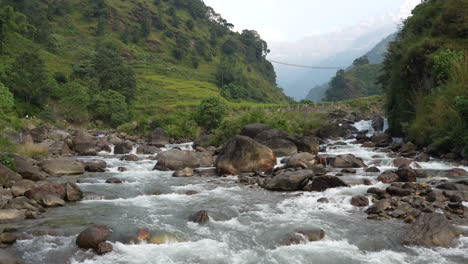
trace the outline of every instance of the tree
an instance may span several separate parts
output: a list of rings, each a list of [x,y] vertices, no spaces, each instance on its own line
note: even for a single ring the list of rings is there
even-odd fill
[[[228,55],[231,55],[235,53],[237,49],[237,45],[236,44],[232,39],[228,39],[223,45],[222,48],[223,52]]]
[[[195,120],[200,126],[210,131],[217,128],[228,113],[228,108],[225,102],[219,97],[208,97],[201,102],[197,108]]]
[[[130,114],[128,110],[128,106],[126,102],[125,97],[116,91],[109,90],[100,93],[96,95],[92,98],[90,103],[89,108],[93,115],[95,119],[100,119],[111,124],[114,128],[126,122],[130,119]]]
[[[6,86],[4,86],[1,82],[0,85],[0,113],[3,112],[7,111],[13,108],[14,104],[14,100],[13,95]]]
[[[84,86],[77,82],[70,82],[63,85],[62,90],[65,92],[63,97],[59,100],[62,107],[62,111],[65,117],[68,121],[80,123],[87,121],[89,118],[87,109],[90,103],[90,97],[88,93],[88,88]]]
[[[109,44],[102,44],[98,46],[94,60],[94,72],[96,75],[99,85],[102,90],[113,90],[118,92],[126,97],[128,102],[134,98],[136,90],[136,83],[135,74],[132,69],[124,63],[118,52],[118,49]]]
[[[16,97],[21,100],[27,105],[33,105],[42,108],[47,103],[50,93],[56,84],[55,80],[50,76],[46,70],[44,62],[36,53],[27,52],[19,55],[16,59],[12,67],[8,84],[11,90]]]
[[[186,25],[189,30],[192,31],[193,31],[194,27],[194,21],[190,19],[186,21]]]
[[[370,62],[367,56],[363,56],[359,58],[358,58],[353,61],[353,66],[357,67],[358,66],[367,65],[365,64],[370,64]]]
[[[5,44],[11,33],[19,32],[27,28],[28,24],[26,22],[26,17],[21,13],[15,11],[13,7],[8,5],[0,9],[0,55],[3,51],[3,48]]]

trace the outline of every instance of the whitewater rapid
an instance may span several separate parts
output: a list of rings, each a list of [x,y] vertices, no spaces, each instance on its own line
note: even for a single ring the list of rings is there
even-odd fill
[[[376,180],[378,173],[367,173],[360,169],[356,173],[343,176],[343,180],[354,183],[351,187],[329,189],[323,192],[272,192],[239,184],[236,176],[224,177],[207,177],[173,178],[171,172],[152,171],[156,161],[147,160],[148,155],[137,155],[143,160],[136,162],[119,161],[120,154],[95,157],[79,157],[84,160],[104,159],[110,168],[106,173],[89,173],[84,176],[56,178],[56,182],[79,179],[79,187],[85,192],[93,192],[105,197],[101,200],[87,200],[48,210],[41,219],[28,220],[24,232],[40,229],[45,232],[56,231],[57,235],[48,235],[19,240],[14,247],[27,264],[159,264],[177,263],[224,264],[297,263],[330,264],[376,263],[391,264],[468,263],[468,239],[463,236],[457,248],[447,249],[427,249],[402,246],[402,236],[408,226],[398,220],[380,221],[368,220],[363,208],[354,207],[349,203],[352,196],[365,194],[369,187],[384,188],[388,186]],[[96,256],[93,252],[80,250],[75,245],[76,234],[92,224],[102,224],[110,226],[113,231],[113,252],[102,256]],[[385,153],[376,152],[345,141],[346,145],[329,147],[326,155],[353,154],[362,158],[368,164],[376,159],[373,155],[380,155],[381,165],[376,166],[382,170],[393,168],[392,159]],[[281,246],[282,240],[297,229],[320,228],[326,232],[325,240],[290,246]],[[162,244],[130,244],[118,242],[135,235],[138,228],[149,228],[153,236],[166,237],[166,242]],[[188,215],[199,210],[207,210],[211,219],[205,226],[187,222]],[[458,166],[438,161],[418,163],[424,168],[444,170]],[[121,184],[106,184],[105,180],[111,177],[117,177],[126,181]],[[363,179],[372,179],[373,186],[361,184]],[[166,146],[191,149],[190,144]],[[118,172],[117,167],[128,167],[128,172]],[[329,203],[317,202],[322,197],[328,198]],[[198,192],[193,195],[186,195],[188,191]]]

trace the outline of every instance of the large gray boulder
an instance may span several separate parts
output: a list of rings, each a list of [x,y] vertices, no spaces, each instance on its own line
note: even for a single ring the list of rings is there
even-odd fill
[[[93,156],[97,154],[96,147],[98,140],[93,136],[86,131],[82,130],[78,130],[72,139],[73,149],[77,154],[82,155],[86,155]]]
[[[114,154],[127,154],[131,152],[133,148],[133,143],[129,141],[123,141],[116,145],[115,144],[114,150]]]
[[[289,158],[288,158],[286,163],[286,167],[291,168],[301,167],[305,169],[312,169],[316,163],[316,156],[310,153],[304,152],[302,153],[298,153],[293,155]]]
[[[50,155],[63,156],[71,156],[72,154],[72,152],[69,147],[67,143],[63,141],[57,141],[53,143],[48,147],[48,152]]]
[[[273,168],[276,164],[276,157],[271,149],[246,136],[235,136],[222,148],[216,160],[215,164],[219,174],[237,174],[245,172],[264,172]]]
[[[375,116],[372,118],[372,122],[371,124],[373,129],[378,132],[383,131],[384,125],[384,118],[380,116]]]
[[[154,169],[155,170],[165,171],[178,170],[189,168],[209,167],[213,166],[213,157],[208,153],[204,153],[185,150],[175,149],[170,149],[170,150],[159,153],[157,157],[158,161]]]
[[[406,232],[404,239],[404,244],[409,245],[427,247],[452,247],[456,246],[459,237],[461,233],[461,231],[455,228],[446,218],[443,214],[432,213],[430,214],[423,214],[417,218],[415,222],[411,226],[408,232]]]
[[[148,143],[155,146],[160,147],[164,147],[165,145],[170,143],[170,138],[169,134],[163,129],[161,128],[157,128],[149,135],[148,139]]]
[[[319,176],[314,178],[311,185],[311,191],[323,192],[324,191],[330,188],[345,187],[349,187],[349,185],[336,176],[330,176],[326,175],[324,176]]]
[[[36,187],[36,183],[30,180],[29,180],[24,179],[17,182],[11,187],[11,191],[12,193],[15,197],[24,195],[24,193]]]
[[[25,210],[9,209],[0,209],[0,223],[7,223],[14,222],[18,220],[21,220],[25,218]]]
[[[298,152],[298,149],[295,143],[289,140],[280,138],[276,138],[263,142],[263,144],[270,148],[277,157],[281,157],[290,156]]]
[[[264,131],[272,129],[267,125],[265,124],[256,123],[258,124],[252,124],[248,125],[243,128],[242,129],[240,135],[249,137],[253,139],[260,133]]]
[[[16,256],[15,256],[11,253],[8,251],[4,249],[0,249],[0,264],[18,264],[20,263]]]
[[[15,154],[11,154],[10,156],[15,159],[17,171],[24,179],[28,179],[34,181],[40,181],[45,180],[48,175],[44,172],[38,167],[34,165],[34,161],[30,159],[19,156]]]
[[[343,155],[338,155],[333,159],[332,160],[331,164],[333,167],[340,168],[356,168],[367,167],[361,158],[355,157],[354,155],[350,154],[345,154]]]
[[[80,162],[76,160],[70,159],[47,159],[49,160],[44,160],[41,164],[41,166],[43,170],[51,175],[55,176],[72,175],[79,175],[84,173],[85,172],[84,165]]]
[[[11,187],[14,183],[21,180],[22,179],[21,175],[20,175],[13,171],[9,168],[0,163],[0,186],[6,187],[7,188]]]
[[[97,252],[99,248],[98,246],[99,244],[104,242],[109,238],[110,234],[110,228],[106,226],[93,226],[86,229],[79,234],[76,240],[76,242],[77,246],[83,249],[92,249],[96,251]]]
[[[278,191],[298,191],[303,189],[311,178],[315,176],[313,170],[303,170],[293,171],[283,170],[278,173],[273,177],[266,180],[264,187],[269,190]]]

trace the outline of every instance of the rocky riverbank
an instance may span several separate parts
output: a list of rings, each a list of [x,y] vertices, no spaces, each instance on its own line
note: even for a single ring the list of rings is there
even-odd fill
[[[179,181],[202,182],[211,179],[219,184],[233,180],[237,186],[247,185],[247,189],[257,190],[264,189],[266,197],[291,192],[294,196],[323,195],[312,202],[311,206],[326,207],[334,198],[327,195],[330,190],[342,190],[367,187],[362,193],[353,195],[333,206],[348,206],[371,221],[396,221],[406,224],[398,227],[407,231],[399,237],[402,245],[430,247],[453,247],[459,245],[460,237],[466,235],[460,227],[468,226],[468,211],[465,206],[468,199],[468,174],[461,163],[444,162],[445,169],[434,169],[429,166],[434,159],[411,143],[404,143],[384,134],[384,118],[376,117],[371,121],[355,123],[345,120],[336,120],[340,137],[326,136],[324,131],[309,135],[291,135],[283,131],[272,129],[263,124],[253,124],[245,127],[240,134],[221,147],[194,145],[170,145],[170,137],[161,129],[157,129],[145,139],[106,131],[60,130],[50,125],[11,135],[19,143],[40,144],[48,149],[49,156],[33,159],[11,154],[2,154],[2,159],[12,161],[5,165],[0,164],[1,198],[0,221],[4,228],[0,241],[7,250],[0,252],[0,259],[15,258],[12,254],[21,249],[16,246],[10,247],[19,238],[22,244],[36,237],[60,235],[49,230],[44,232],[42,227],[27,228],[29,221],[40,221],[49,208],[69,208],[90,201],[114,201],[102,193],[83,190],[95,185],[110,185],[104,188],[120,190],[133,182],[134,164],[154,164],[147,170],[147,178],[153,177],[151,173],[167,172]],[[161,244],[180,240],[170,235],[158,235],[143,225],[124,234],[117,234],[112,231],[117,227],[99,221],[86,227],[79,224],[74,240],[78,247],[85,250],[90,249],[97,254],[102,255],[113,251],[116,243],[131,244],[148,243]],[[325,239],[333,233],[325,227],[304,227],[298,226],[274,239],[275,247],[312,243]],[[198,204],[199,211],[186,212],[183,222],[206,226],[219,217],[219,212],[203,209],[203,204]],[[168,194],[156,188],[143,192],[144,197],[156,197]],[[185,190],[184,195],[192,197],[204,194],[196,190]],[[174,211],[172,217],[176,220],[180,215]],[[114,194],[115,199],[120,199],[120,194]],[[95,181],[105,176],[103,182]],[[32,263],[26,257],[26,263]]]

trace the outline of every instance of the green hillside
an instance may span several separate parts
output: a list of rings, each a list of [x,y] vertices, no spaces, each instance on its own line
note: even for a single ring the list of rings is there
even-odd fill
[[[432,150],[444,152],[450,152],[456,155],[468,155],[468,63],[467,59],[468,35],[468,1],[452,0],[426,0],[413,10],[413,15],[404,22],[404,26],[394,42],[390,46],[384,65],[384,73],[381,78],[386,96],[390,130],[395,136],[405,136],[420,145],[425,146],[430,145]]]
[[[338,101],[351,99],[359,97],[366,97],[381,94],[381,86],[377,83],[381,68],[381,64],[369,64],[369,59],[365,56],[355,60],[352,67],[347,70],[339,70],[329,83],[325,95],[324,101]]]
[[[199,0],[0,0],[0,83],[7,87],[15,97],[14,111],[19,115],[38,115],[42,117],[63,118],[70,122],[81,123],[98,119],[110,125],[116,126],[132,119],[132,116],[153,115],[174,106],[194,106],[207,96],[222,96],[233,103],[285,103],[290,101],[276,85],[276,77],[273,66],[264,58],[269,51],[267,45],[255,31],[245,30],[241,33],[232,32],[233,26]]]

